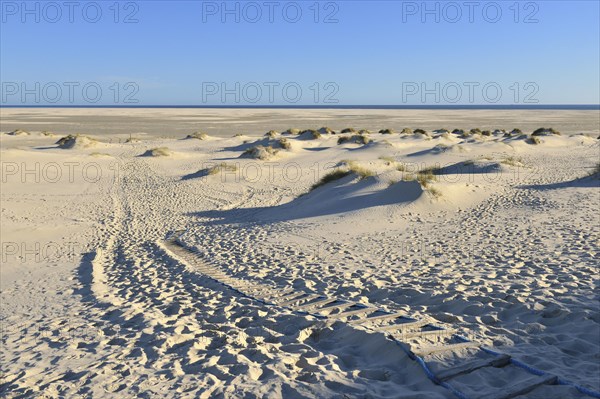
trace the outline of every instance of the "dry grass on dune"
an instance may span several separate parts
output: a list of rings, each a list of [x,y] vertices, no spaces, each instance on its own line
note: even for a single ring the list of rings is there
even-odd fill
[[[170,156],[174,153],[168,148],[166,147],[159,147],[151,149],[150,149],[145,152],[142,156],[151,157],[165,157]]]
[[[65,136],[58,140],[55,144],[57,144],[59,148],[65,149],[82,148],[94,146],[98,143],[97,140],[93,139],[89,137],[77,134],[75,135],[69,134],[71,135]]]
[[[238,170],[238,169],[237,165],[230,164],[223,162],[210,168],[206,169],[206,174],[211,175],[215,175],[219,173],[224,171],[229,172],[234,172]]]
[[[326,184],[343,178],[351,174],[351,170],[340,169],[336,169],[322,177],[318,182],[312,185],[310,191],[312,191]]]
[[[313,139],[317,139],[321,138],[321,134],[319,131],[312,129],[308,129],[301,132],[299,138],[302,139],[309,139],[307,140]]]
[[[340,136],[337,141],[338,145],[344,144],[347,143],[352,143],[361,144],[365,145],[371,142],[371,139],[365,135],[357,134],[355,134],[351,136]]]
[[[186,139],[193,139],[204,140],[208,138],[208,136],[207,134],[203,132],[198,131],[196,132],[195,132],[186,136]]]
[[[14,136],[30,135],[31,134],[27,131],[21,129],[17,129],[11,132],[7,133],[7,135]]]
[[[313,185],[310,190],[311,191],[324,185],[331,182],[338,180],[347,176],[353,174],[362,179],[376,175],[375,171],[360,166],[357,162],[349,160],[342,161],[344,167],[335,169],[321,178],[318,182]]]
[[[266,146],[258,145],[247,149],[242,153],[240,157],[247,158],[262,160],[267,160],[275,156],[280,151],[271,146]]]

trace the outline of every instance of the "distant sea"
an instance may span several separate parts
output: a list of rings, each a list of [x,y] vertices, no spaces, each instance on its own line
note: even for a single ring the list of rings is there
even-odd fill
[[[192,108],[205,109],[375,109],[388,110],[393,109],[422,110],[600,110],[600,104],[545,104],[491,105],[487,104],[483,105],[475,105],[471,104],[469,105],[264,105],[192,105],[0,105],[0,108],[153,108],[176,109],[188,109]]]

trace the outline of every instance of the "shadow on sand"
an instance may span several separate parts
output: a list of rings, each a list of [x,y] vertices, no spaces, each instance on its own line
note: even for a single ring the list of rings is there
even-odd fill
[[[379,206],[403,204],[413,202],[423,195],[423,190],[417,181],[402,181],[386,187],[373,176],[357,182],[357,175],[350,175],[339,180],[318,188],[287,203],[268,207],[258,207],[228,210],[214,210],[192,213],[191,215],[196,217],[211,218],[215,224],[245,223],[265,223],[280,222],[313,217],[327,216],[366,209]]]
[[[593,175],[568,181],[556,183],[549,184],[535,185],[526,185],[518,186],[517,188],[525,189],[538,190],[552,190],[570,188],[600,188],[600,175]]]

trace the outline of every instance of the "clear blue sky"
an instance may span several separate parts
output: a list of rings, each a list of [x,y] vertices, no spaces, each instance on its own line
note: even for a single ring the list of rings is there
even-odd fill
[[[239,23],[235,14],[223,14],[222,2],[184,1],[154,1],[120,2],[117,16],[113,1],[77,2],[70,23],[69,7],[61,5],[58,18],[55,8],[45,8],[45,2],[26,2],[33,13],[28,15],[21,2],[2,1],[1,56],[2,105],[52,105],[51,100],[62,105],[142,105],[146,104],[183,105],[270,105],[393,104],[529,104],[599,104],[600,9],[598,1],[521,1],[475,2],[472,10],[464,2],[426,2],[433,13],[424,15],[423,2],[383,1],[320,1],[279,2],[226,2],[229,9],[239,8]],[[257,4],[263,16],[253,23]],[[95,5],[100,4],[102,14],[97,23]],[[297,8],[298,4],[303,15],[294,23]],[[125,95],[139,102],[127,104]],[[223,85],[231,91],[222,98]],[[123,23],[127,16],[138,22]],[[69,97],[69,83],[72,87],[72,102]],[[87,83],[87,98],[82,91]],[[23,88],[31,91],[23,97]],[[497,17],[497,3],[502,15]],[[99,86],[101,95],[94,93]]]

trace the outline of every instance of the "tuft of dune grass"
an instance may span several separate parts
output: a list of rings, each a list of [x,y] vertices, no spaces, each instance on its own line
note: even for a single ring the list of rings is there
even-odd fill
[[[29,132],[22,129],[17,129],[13,131],[6,134],[13,136],[30,135],[30,133]]]
[[[241,156],[243,157],[262,160],[266,160],[274,156],[278,153],[278,150],[270,146],[263,146],[259,145],[254,147],[249,148],[243,152]]]
[[[198,131],[196,132],[195,132],[186,136],[186,139],[193,139],[204,140],[208,138],[208,135],[205,133]]]
[[[80,147],[88,147],[97,144],[97,141],[94,139],[83,135],[77,134],[74,135],[70,134],[59,139],[56,143],[60,148],[67,149],[71,149],[77,146]]]
[[[561,135],[562,134],[558,131],[552,128],[546,128],[542,127],[537,129],[531,134],[532,137],[535,136],[557,135]]]
[[[436,181],[435,172],[439,170],[439,166],[433,166],[435,167],[430,167],[420,170],[417,174],[416,180],[425,188],[428,188],[431,183],[435,181]]]
[[[350,170],[339,169],[335,169],[322,177],[320,180],[311,187],[310,192],[326,184],[343,178],[351,174]]]
[[[348,165],[348,169],[353,173],[357,175],[362,179],[375,175],[375,172],[372,171],[359,165],[354,161],[350,161],[346,164]]]
[[[157,147],[159,148],[154,148],[149,150],[144,153],[145,156],[160,157],[168,156],[172,155],[172,151],[169,148],[165,147]]]
[[[206,172],[209,175],[215,175],[223,171],[226,171],[233,172],[238,170],[237,166],[235,165],[223,162],[219,164],[207,169]]]
[[[341,162],[345,164],[345,168],[338,168],[327,174],[321,178],[321,180],[313,185],[310,190],[311,191],[326,184],[330,182],[335,181],[355,173],[361,180],[375,175],[375,172],[359,165],[354,161],[350,161],[346,160]]]
[[[300,135],[304,137],[301,138],[315,139],[317,139],[321,138],[321,134],[319,131],[312,129],[308,129],[303,131],[302,131]]]
[[[322,127],[319,129],[317,130],[322,134],[336,134],[336,132],[332,129],[328,127],[324,126],[326,127]]]
[[[347,143],[352,143],[361,144],[365,145],[371,142],[371,140],[368,136],[359,134],[355,134],[351,136],[340,136],[337,141],[338,145],[344,144]]]
[[[291,144],[290,141],[285,138],[282,138],[277,141],[277,145],[283,149],[288,150],[292,149],[291,148]]]
[[[534,145],[538,145],[542,143],[542,141],[539,137],[535,136],[532,136],[526,140],[526,143]]]
[[[513,156],[505,158],[500,162],[503,164],[510,166],[516,167],[523,166],[523,163],[521,159],[522,158],[512,157]]]

